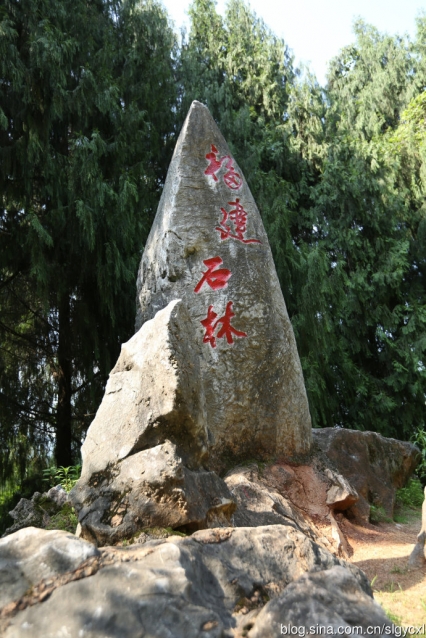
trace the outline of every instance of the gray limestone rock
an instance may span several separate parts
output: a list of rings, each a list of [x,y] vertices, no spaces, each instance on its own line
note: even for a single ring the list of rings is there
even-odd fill
[[[299,509],[274,486],[270,485],[261,474],[257,465],[253,463],[246,466],[240,466],[232,469],[225,477],[225,481],[237,505],[237,509],[233,517],[235,527],[255,527],[267,525],[288,525],[297,530],[301,531],[314,541],[317,535],[310,525],[304,512]]]
[[[233,468],[224,478],[238,507],[233,518],[235,526],[254,526],[278,523],[294,527],[332,552],[344,557],[350,556],[351,550],[335,517],[335,512],[347,509],[357,501],[358,495],[348,482],[335,470],[325,465],[326,457],[310,457],[308,464],[289,464],[282,460],[272,464],[259,465],[255,463]]]
[[[252,628],[248,633],[248,638],[275,638],[281,635],[362,635],[372,631],[373,626],[381,628],[374,635],[393,635],[392,624],[380,606],[371,598],[367,596],[352,573],[342,566],[335,566],[328,570],[304,575],[287,587],[281,595],[266,604],[257,617]]]
[[[136,333],[128,342],[123,344],[119,358],[109,377],[103,400],[89,429],[81,451],[83,461],[81,478],[85,481],[92,475],[139,452],[162,444],[166,439],[174,442],[180,455],[188,467],[198,468],[207,455],[207,429],[199,396],[199,362],[191,346],[190,337],[189,318],[184,304],[175,299],[159,312]]]
[[[199,399],[199,376],[198,360],[193,354],[189,338],[190,322],[183,303],[175,300],[144,325],[122,348],[119,359],[110,376],[103,400],[82,447],[82,476],[69,495],[78,513],[81,536],[102,545],[113,543],[131,537],[141,529],[154,526],[195,529],[229,523],[235,506],[227,486],[215,473],[205,471],[201,465],[207,454],[207,430]]]
[[[91,544],[77,538],[73,535],[63,531],[55,530],[48,531],[31,527],[27,527],[0,540],[0,610],[13,601],[17,600],[43,579],[52,578],[79,567],[83,562],[100,554],[98,550]]]
[[[1,537],[4,537],[26,527],[46,527],[50,521],[50,517],[58,512],[68,501],[68,495],[61,485],[50,488],[46,493],[35,492],[31,499],[21,498],[15,508],[8,513],[14,521],[13,525],[7,529]]]
[[[209,467],[216,470],[225,467],[229,458],[268,458],[304,453],[309,450],[311,442],[311,423],[302,372],[293,332],[275,269],[269,244],[258,210],[242,173],[207,108],[198,102],[193,102],[176,146],[157,214],[139,266],[136,329],[141,326],[174,299],[183,299],[189,313],[188,343],[199,366],[197,389],[210,452]]]
[[[134,638],[145,636],[160,638],[223,638],[238,635],[268,600],[284,594],[293,584],[304,583],[304,597],[309,599],[311,584],[326,580],[328,587],[348,582],[356,594],[357,611],[365,609],[365,623],[371,618],[372,600],[370,587],[364,574],[357,568],[333,556],[296,530],[279,525],[252,528],[223,528],[198,531],[191,538],[173,537],[123,549],[105,548],[101,553],[98,570],[93,576],[58,585],[44,602],[32,601],[15,615],[11,614],[6,618],[5,638],[57,638],[61,636],[93,638]],[[333,593],[334,597],[327,608],[330,619],[341,613],[342,599],[350,600],[350,595]],[[306,604],[299,586],[296,608],[305,609]],[[328,576],[330,571],[333,575],[337,566],[341,570],[340,580]],[[307,571],[312,580],[302,580]]]
[[[336,509],[346,509],[348,517],[361,524],[369,523],[370,504],[383,507],[387,515],[393,517],[396,490],[405,485],[415,469],[420,459],[420,452],[412,443],[384,437],[374,432],[364,432],[340,428],[325,428],[313,431],[313,442],[333,464],[336,468],[357,492],[359,499],[348,508],[340,506]],[[340,497],[344,498],[345,488]]]

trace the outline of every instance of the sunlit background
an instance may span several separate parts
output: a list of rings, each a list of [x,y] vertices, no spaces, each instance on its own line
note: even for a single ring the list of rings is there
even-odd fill
[[[331,58],[338,54],[339,50],[354,40],[352,26],[355,19],[360,17],[383,32],[414,35],[416,31],[415,19],[426,7],[420,0],[407,0],[403,2],[395,0],[301,0],[294,1],[272,0],[251,0],[250,5],[253,11],[266,22],[276,35],[282,37],[293,51],[298,65],[302,63],[309,66],[321,84],[325,83],[328,63]],[[190,0],[162,0],[178,32],[183,27],[188,28],[189,23],[187,11],[190,5]],[[226,0],[217,0],[217,10],[223,15],[226,9]]]

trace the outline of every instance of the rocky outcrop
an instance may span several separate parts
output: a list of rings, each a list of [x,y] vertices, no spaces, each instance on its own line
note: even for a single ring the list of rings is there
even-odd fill
[[[82,475],[70,496],[79,518],[79,534],[101,546],[130,538],[145,527],[159,526],[190,530],[229,524],[235,507],[225,482],[216,474],[237,460],[250,456],[270,460],[278,455],[288,456],[308,452],[311,444],[311,424],[301,368],[293,334],[260,215],[241,172],[206,107],[194,101],[179,137],[155,220],[144,251],[138,279],[137,332],[123,347],[118,361],[109,378],[103,400],[82,447]]]
[[[321,450],[335,467],[355,489],[360,499],[346,510],[347,516],[362,524],[368,523],[370,512],[370,504],[383,507],[388,516],[392,518],[394,509],[396,489],[403,487],[413,473],[420,459],[420,454],[418,450],[413,444],[390,438],[386,438],[374,432],[364,432],[340,428],[326,428],[313,431],[314,448]]]
[[[280,524],[289,525],[301,531],[311,538],[337,555],[348,556],[351,551],[335,517],[335,512],[345,511],[358,501],[358,494],[345,479],[333,469],[324,465],[324,459],[320,460],[316,457],[311,457],[308,462],[298,465],[282,461],[267,465],[253,463],[235,468],[226,475],[225,480],[237,505],[237,509],[232,519],[236,526],[254,526],[270,524]]]
[[[102,546],[129,539],[144,527],[160,526],[191,530],[230,523],[230,518],[235,507],[227,486],[219,476],[203,469],[202,464],[208,453],[208,437],[198,386],[200,377],[197,357],[193,355],[189,338],[190,324],[183,302],[173,301],[149,321],[123,346],[117,363],[110,375],[103,400],[82,447],[82,476],[69,495],[78,513],[81,536]]]
[[[182,299],[189,313],[188,346],[199,363],[199,377],[195,380],[200,397],[208,439],[210,469],[221,470],[232,460],[248,458],[268,459],[308,452],[311,444],[311,423],[302,372],[293,332],[275,269],[267,237],[256,205],[242,173],[207,108],[198,102],[193,102],[176,146],[159,206],[142,258],[138,277],[137,314],[136,325],[137,329],[174,299]]]
[[[326,571],[305,574],[286,588],[282,594],[266,604],[257,617],[252,629],[247,634],[248,638],[275,638],[279,635],[295,635],[294,628],[298,628],[297,635],[313,633],[311,628],[321,627],[316,635],[337,635],[368,634],[372,627],[379,627],[378,635],[389,635],[392,631],[391,623],[384,615],[383,610],[372,598],[368,599],[361,590],[356,578],[344,567],[336,566]]]
[[[5,556],[5,543],[15,544],[16,564],[9,571],[8,587],[15,599],[0,611],[3,634],[6,638],[46,638],[55,636],[129,638],[146,635],[158,638],[228,638],[247,635],[254,637],[280,635],[281,622],[293,625],[321,624],[337,627],[377,625],[389,628],[390,622],[372,599],[371,589],[365,576],[359,569],[346,563],[290,527],[273,525],[254,528],[224,528],[198,531],[190,537],[171,537],[125,548],[105,548],[100,551],[78,539],[74,539],[75,547],[67,546],[69,535],[59,531],[55,541],[50,531],[29,530],[38,547],[57,547],[62,558],[53,568],[47,555],[45,560],[48,577],[43,572],[23,581],[20,565],[23,540],[16,534],[0,542],[0,565]],[[32,588],[23,597],[21,593],[29,583]],[[66,560],[75,562],[71,568]]]
[[[4,532],[3,537],[13,533],[21,529],[32,526],[46,528],[54,515],[59,513],[62,508],[68,503],[68,496],[63,487],[59,485],[44,493],[35,492],[31,499],[22,498],[15,507],[9,514],[15,523]]]
[[[99,555],[98,550],[91,544],[78,539],[73,535],[66,532],[55,530],[50,531],[27,527],[0,540],[0,609],[14,609],[13,602],[19,600],[27,593],[31,592],[34,587],[42,581],[49,581],[67,572],[76,570],[83,563]]]

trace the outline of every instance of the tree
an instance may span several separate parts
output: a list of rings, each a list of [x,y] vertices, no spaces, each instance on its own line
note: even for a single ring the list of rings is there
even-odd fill
[[[4,360],[0,371],[1,433],[15,453],[18,440],[23,437],[34,447],[36,430],[47,454],[49,436],[54,435],[56,464],[70,466],[97,404],[106,375],[118,353],[119,345],[133,333],[135,277],[143,243],[149,230],[160,185],[164,179],[174,134],[172,110],[176,95],[172,54],[176,43],[163,10],[154,2],[98,0],[88,3],[81,0],[5,0],[0,16],[0,189],[2,196],[0,235],[1,305],[0,343]]]
[[[381,35],[373,28],[358,22],[356,26],[357,43],[347,48],[331,63],[324,119],[324,134],[319,146],[316,139],[300,140],[300,114],[293,110],[295,138],[305,160],[320,167],[320,171],[309,186],[311,235],[306,237],[303,250],[316,269],[306,271],[306,285],[301,288],[299,299],[309,298],[317,326],[310,324],[306,307],[297,318],[298,338],[315,424],[376,430],[386,435],[406,438],[424,422],[425,377],[424,372],[425,340],[424,310],[425,306],[423,251],[421,244],[423,186],[419,182],[413,148],[405,154],[395,144],[394,134],[408,115],[400,112],[421,81],[421,62],[414,45],[401,39]],[[307,129],[319,128],[314,119],[304,118]],[[317,286],[309,286],[310,279],[317,282]]]
[[[416,76],[418,65],[418,56],[414,46],[406,37],[393,36],[382,34],[374,27],[359,19],[354,25],[356,40],[354,44],[343,48],[339,55],[331,61],[328,76],[328,94],[330,101],[333,126],[332,131],[341,129],[346,130],[349,124],[352,134],[368,140],[398,126],[401,111],[418,91]]]
[[[355,26],[356,41],[331,62],[328,86],[323,90],[308,72],[299,78],[287,49],[240,0],[231,0],[224,21],[217,14],[212,0],[195,0],[190,13],[192,20],[189,36],[182,53],[183,105],[195,98],[207,103],[244,171],[260,209],[269,238],[300,353],[314,425],[371,429],[402,438],[410,437],[414,424],[424,423],[424,296],[421,199],[425,196],[419,186],[420,164],[414,169],[414,150],[408,160],[398,151],[392,137],[400,125],[401,112],[425,84],[424,61],[424,19],[418,22],[419,33],[415,44],[404,38],[383,35],[360,20]]]

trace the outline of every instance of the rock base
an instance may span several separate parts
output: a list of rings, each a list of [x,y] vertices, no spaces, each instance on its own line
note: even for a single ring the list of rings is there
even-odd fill
[[[172,537],[122,549],[106,548],[99,551],[92,545],[63,533],[31,529],[27,532],[44,556],[47,577],[37,569],[40,559],[39,553],[31,557],[25,548],[27,541],[20,532],[0,541],[0,565],[8,564],[1,590],[10,592],[9,599],[0,611],[1,631],[5,638],[44,638],[48,636],[107,636],[111,638],[132,638],[145,635],[160,638],[228,638],[246,635],[250,638],[264,638],[280,635],[281,623],[307,628],[318,623],[332,628],[380,625],[384,630],[392,625],[383,611],[373,600],[370,585],[362,571],[335,556],[289,526],[273,525],[253,528],[222,528],[199,531],[187,538]]]

